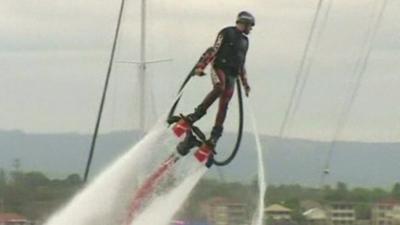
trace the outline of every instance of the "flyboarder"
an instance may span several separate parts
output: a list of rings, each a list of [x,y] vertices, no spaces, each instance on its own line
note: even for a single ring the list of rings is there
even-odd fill
[[[206,113],[208,108],[219,98],[219,104],[214,126],[212,129],[210,137],[207,142],[214,149],[223,131],[223,126],[227,112],[229,103],[234,92],[236,80],[239,78],[247,96],[249,95],[250,87],[247,80],[247,76],[245,67],[246,55],[248,49],[249,43],[247,36],[251,31],[255,23],[255,17],[247,11],[243,11],[238,14],[236,21],[236,26],[230,26],[222,29],[218,34],[214,45],[205,52],[195,67],[194,74],[200,76],[205,75],[204,70],[211,62],[211,76],[213,88],[199,105],[195,109],[193,113],[189,114],[185,117],[186,122],[192,124],[202,118]],[[184,155],[193,147],[199,144],[193,133],[189,130],[184,140],[178,144],[177,148],[178,152]]]
[[[213,84],[213,88],[199,105],[195,108],[194,112],[185,116],[183,115],[177,116],[173,114],[180,99],[180,95],[175,101],[171,109],[166,122],[170,125],[173,125],[172,130],[175,136],[184,138],[177,146],[178,155],[174,152],[154,171],[144,180],[143,184],[139,186],[132,199],[128,213],[124,224],[130,224],[141,211],[143,205],[151,196],[159,185],[166,177],[168,172],[172,170],[175,164],[181,157],[189,153],[190,148],[197,146],[198,148],[194,155],[198,162],[203,163],[209,169],[213,164],[220,165],[226,165],[235,155],[239,146],[242,130],[242,119],[240,119],[240,129],[236,146],[228,160],[221,162],[214,160],[215,147],[223,131],[223,127],[229,103],[234,91],[235,83],[239,83],[238,78],[239,77],[247,97],[250,91],[250,87],[247,81],[245,66],[246,56],[249,44],[247,36],[250,32],[255,24],[255,19],[250,13],[243,11],[238,14],[236,21],[236,26],[226,27],[219,32],[214,45],[206,50],[193,68],[180,88],[180,93],[192,75],[205,76],[204,70],[211,62],[211,76]],[[207,110],[219,97],[219,103],[218,112],[216,117],[214,126],[208,140],[204,134],[194,123],[200,119],[206,114]],[[241,96],[239,94],[239,107],[241,113],[242,111]]]

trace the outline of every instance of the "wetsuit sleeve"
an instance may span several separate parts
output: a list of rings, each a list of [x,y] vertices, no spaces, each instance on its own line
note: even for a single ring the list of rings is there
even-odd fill
[[[207,49],[205,53],[203,53],[203,54],[196,66],[198,68],[203,69],[211,62],[215,59],[215,57],[219,50],[223,42],[225,34],[224,30],[223,30],[221,31],[220,31],[213,46]]]
[[[239,71],[239,75],[243,86],[245,87],[249,87],[249,85],[247,79],[247,73],[245,65],[246,63],[246,55],[243,62],[243,63]],[[249,48],[248,42],[247,40],[247,44],[246,48],[245,53],[247,56],[248,46]]]

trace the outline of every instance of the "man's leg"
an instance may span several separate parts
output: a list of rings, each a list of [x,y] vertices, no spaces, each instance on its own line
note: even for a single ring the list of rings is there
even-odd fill
[[[218,98],[224,93],[226,84],[226,76],[223,70],[214,68],[212,71],[211,76],[213,84],[213,89],[209,92],[200,105],[199,105],[195,108],[195,112],[190,114],[187,116],[191,122],[194,122],[198,120],[205,115],[208,109],[215,101]]]
[[[195,112],[188,115],[187,118],[193,123],[198,120],[205,115],[207,110],[215,101],[219,97],[224,93],[225,89],[225,73],[219,69],[213,70],[211,75],[213,83],[213,87],[212,91],[208,94],[200,105],[196,107]],[[177,145],[177,152],[183,156],[187,154],[190,150],[192,148],[201,144],[195,137],[192,133],[192,131],[188,131],[184,140]]]
[[[231,76],[227,76],[225,82],[225,86],[224,91],[220,98],[218,110],[215,122],[215,124],[211,132],[211,136],[210,139],[211,143],[215,145],[220,137],[221,137],[223,130],[223,126],[226,116],[228,109],[229,103],[233,95],[235,86],[235,80],[236,78]]]

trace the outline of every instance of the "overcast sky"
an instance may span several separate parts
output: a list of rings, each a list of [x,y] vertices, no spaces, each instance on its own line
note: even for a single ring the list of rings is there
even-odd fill
[[[1,0],[0,41],[0,104],[0,129],[47,133],[72,132],[89,133],[93,130],[107,67],[120,1],[68,0]],[[256,16],[256,25],[250,36],[250,46],[247,63],[248,76],[252,89],[251,102],[256,108],[260,131],[265,134],[277,135],[289,98],[318,0],[263,0],[199,1],[193,0],[179,1],[148,0],[148,59],[173,58],[172,62],[148,66],[148,79],[152,92],[148,94],[148,102],[153,99],[154,104],[148,104],[149,123],[166,110],[174,97],[177,87],[203,51],[212,44],[218,31],[225,26],[233,25],[237,13],[242,10],[248,10]],[[319,46],[312,45],[314,59],[297,113],[292,117],[285,135],[290,136],[326,140],[332,139],[342,107],[354,86],[355,77],[352,71],[361,49],[368,27],[375,18],[378,7],[384,0],[334,0]],[[375,40],[364,78],[340,139],[371,141],[398,141],[400,137],[400,88],[400,1],[389,0],[383,19]],[[101,132],[134,128],[138,126],[138,95],[137,68],[129,64],[115,64],[111,80]],[[137,60],[139,56],[139,33],[140,1],[127,0],[116,57],[116,60]],[[209,77],[195,79],[187,91],[183,111],[191,111],[211,88]],[[227,130],[235,129],[236,108],[233,103],[226,126]],[[214,111],[207,113],[208,121],[203,124],[209,126],[214,119]],[[325,10],[329,0],[325,0],[321,13]]]

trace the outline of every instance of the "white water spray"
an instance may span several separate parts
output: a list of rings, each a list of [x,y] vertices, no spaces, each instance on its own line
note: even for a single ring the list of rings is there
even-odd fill
[[[207,168],[193,159],[189,159],[193,164],[193,169],[187,172],[187,177],[181,180],[178,185],[169,192],[154,199],[152,202],[145,210],[131,225],[168,225],[177,211],[179,210],[195,186],[201,178],[206,172]]]
[[[265,176],[265,171],[263,159],[263,152],[257,127],[257,125],[255,115],[252,106],[249,101],[248,101],[250,116],[252,124],[253,132],[255,138],[257,155],[258,161],[258,179],[259,199],[257,209],[257,210],[253,218],[252,225],[262,225],[264,220],[264,206],[265,208],[264,202],[266,187],[267,186]]]
[[[127,210],[133,194],[139,183],[143,183],[138,179],[146,179],[149,175],[174,149],[179,140],[175,138],[169,129],[165,127],[165,123],[161,120],[143,139],[104,171],[70,201],[67,205],[48,220],[44,225],[121,225],[127,214]],[[186,156],[180,160],[173,170],[170,175],[174,176],[176,185],[173,187],[167,187],[143,205],[143,210],[133,222],[132,220],[132,225],[150,224],[155,225],[168,225],[175,213],[179,210],[191,191],[208,169],[204,165],[199,163],[193,156]]]
[[[162,122],[159,122],[143,139],[104,171],[92,182],[79,193],[61,210],[54,215],[47,221],[46,225],[106,225],[119,224],[124,214],[133,191],[137,185],[138,179],[143,178],[148,172],[149,164],[157,163],[149,161],[154,159],[153,155],[164,154],[168,154],[168,148],[173,145],[169,131]]]

